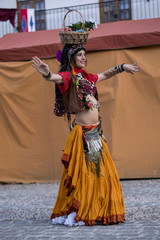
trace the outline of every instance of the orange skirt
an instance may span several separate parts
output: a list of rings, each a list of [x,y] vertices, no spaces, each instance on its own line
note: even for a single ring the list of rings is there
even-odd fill
[[[96,169],[97,167],[94,161],[90,161],[87,165],[86,155],[84,150],[84,127],[75,124],[67,140],[65,147],[64,153],[62,157],[62,162],[64,166],[63,172],[60,184],[59,192],[51,217],[51,219],[61,216],[68,215],[73,212],[77,213],[75,220],[78,222],[81,221],[85,222],[85,225],[94,225],[96,221],[100,222],[107,225],[122,222],[124,222],[125,218],[125,212],[123,196],[122,190],[117,171],[110,154],[108,149],[107,144],[103,136],[101,134],[100,138],[102,145],[99,164],[99,174],[96,173]],[[92,126],[86,126],[85,131],[90,131],[92,128]]]

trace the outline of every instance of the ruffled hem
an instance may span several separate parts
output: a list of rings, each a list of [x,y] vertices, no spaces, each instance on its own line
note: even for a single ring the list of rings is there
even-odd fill
[[[112,215],[113,216],[104,217],[100,217],[100,216],[95,219],[89,220],[81,219],[80,216],[77,215],[76,212],[73,212],[68,215],[67,214],[55,217],[55,215],[54,213],[51,217],[52,221],[52,224],[56,224],[55,225],[59,224],[69,226],[92,226],[97,224],[108,225],[123,223],[124,223],[125,219],[125,218],[124,214]],[[62,214],[64,214],[63,212]]]
[[[124,223],[125,219],[125,218],[124,214],[116,214],[118,215],[113,215],[105,217],[100,217],[100,216],[95,219],[89,220],[84,220],[82,219],[77,215],[75,219],[77,222],[80,221],[86,222],[85,223],[86,226],[91,226],[97,224],[97,222],[98,222],[103,225],[108,225],[113,224]]]
[[[124,223],[125,219],[125,214],[117,214],[109,216],[103,217],[99,216],[95,219],[91,219],[87,220],[86,219],[82,219],[79,215],[75,214],[75,222],[82,222],[87,226],[91,226],[97,224],[97,221],[100,224],[105,225],[116,224],[120,223]],[[72,205],[73,206],[68,206],[68,211],[62,212],[58,213],[60,214],[54,214],[53,212],[50,218],[53,220],[53,219],[57,219],[57,222],[59,217],[59,221],[61,221],[61,217],[64,217],[65,219],[66,220],[73,212],[76,213],[75,211],[77,211],[79,209],[80,203],[78,200],[74,199]],[[68,224],[61,223],[54,223],[56,224],[62,224],[66,225]],[[54,224],[53,222],[55,221],[52,221],[52,224]],[[77,226],[79,225],[74,225]]]
[[[72,213],[73,212],[75,212],[79,209],[80,203],[78,200],[74,199],[73,200],[71,207],[68,203],[67,208],[69,210],[65,211],[62,211],[58,214],[52,213],[51,218],[50,216],[51,219],[56,218],[61,216],[65,216],[66,214],[66,216]]]

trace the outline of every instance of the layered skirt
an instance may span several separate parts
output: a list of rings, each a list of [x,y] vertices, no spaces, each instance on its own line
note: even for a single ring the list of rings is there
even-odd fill
[[[71,226],[75,225],[93,225],[96,223],[105,224],[105,225],[118,223],[120,222],[124,222],[124,215],[125,213],[123,195],[117,171],[108,149],[107,144],[102,132],[101,123],[90,126],[80,126],[73,123],[72,125],[70,134],[67,140],[62,158],[62,162],[64,166],[63,172],[60,184],[58,196],[51,216],[53,225],[59,223],[64,224]]]

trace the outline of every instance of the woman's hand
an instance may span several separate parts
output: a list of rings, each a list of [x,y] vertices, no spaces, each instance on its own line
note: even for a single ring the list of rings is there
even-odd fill
[[[133,63],[135,64],[124,64],[123,67],[124,70],[129,73],[134,74],[133,72],[137,72],[140,71],[140,67],[136,64],[138,63]]]
[[[50,72],[49,66],[43,62],[36,56],[32,58],[32,65],[37,71],[43,75],[43,78],[44,76],[46,80],[54,82],[58,84],[63,84],[64,82],[63,78],[58,74],[54,74]],[[48,77],[45,77],[46,76]]]
[[[48,75],[50,71],[48,65],[43,62],[36,56],[32,58],[32,66],[40,73],[45,76],[47,76]]]

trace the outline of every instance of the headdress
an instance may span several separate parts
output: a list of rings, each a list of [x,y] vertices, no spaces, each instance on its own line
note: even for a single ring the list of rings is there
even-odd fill
[[[67,44],[69,45],[65,45],[65,48],[64,46],[62,53],[61,50],[58,50],[56,54],[56,57],[57,59],[62,65],[68,62],[69,63],[71,62],[71,58],[77,53],[82,50],[84,50],[86,53],[86,50],[84,46],[77,44],[73,44],[75,45]]]
[[[69,49],[68,54],[68,59],[70,63],[71,58],[77,53],[82,50],[84,50],[86,52],[85,46],[84,48],[82,45],[77,44],[75,45],[74,45]]]

